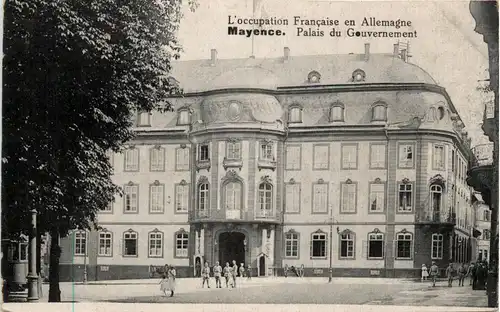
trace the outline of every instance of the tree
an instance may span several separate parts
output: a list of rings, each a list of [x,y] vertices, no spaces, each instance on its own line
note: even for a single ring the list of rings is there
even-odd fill
[[[60,253],[58,238],[76,229],[90,229],[95,226],[96,213],[107,205],[121,189],[111,181],[112,168],[106,155],[107,151],[119,152],[125,142],[133,138],[132,123],[135,112],[173,109],[167,98],[182,91],[169,76],[171,58],[177,59],[181,50],[176,35],[181,17],[181,1],[104,0],[82,1],[56,0],[17,0],[5,2],[3,78],[2,233],[8,235],[29,232],[30,209],[37,208],[40,227],[37,231],[51,234],[50,284],[49,301],[60,301],[58,264]],[[191,9],[195,8],[197,3],[190,1]]]

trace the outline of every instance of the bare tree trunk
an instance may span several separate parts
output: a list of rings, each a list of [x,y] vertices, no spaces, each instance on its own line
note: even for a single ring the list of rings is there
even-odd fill
[[[61,249],[59,245],[59,234],[57,230],[53,230],[50,234],[51,241],[50,248],[50,258],[49,281],[49,289],[48,302],[61,302],[61,293],[59,285],[59,264],[61,252]]]

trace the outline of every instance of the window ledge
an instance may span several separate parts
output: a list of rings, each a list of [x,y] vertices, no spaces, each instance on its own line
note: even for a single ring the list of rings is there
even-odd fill
[[[310,257],[311,260],[327,260],[327,259],[326,255],[325,257]]]
[[[223,166],[226,171],[229,168],[237,168],[241,171],[243,164],[242,159],[229,159],[225,157],[223,161]]]
[[[276,161],[274,160],[259,159],[258,161],[258,165],[259,171],[263,169],[271,169],[273,172],[276,168]]]
[[[210,159],[206,159],[208,160],[197,160],[196,165],[197,171],[201,170],[202,169],[207,169],[209,172],[210,168]]]
[[[384,257],[367,257],[367,260],[384,260]]]
[[[402,258],[396,257],[395,260],[400,261],[413,261],[413,258],[409,257],[411,258]]]

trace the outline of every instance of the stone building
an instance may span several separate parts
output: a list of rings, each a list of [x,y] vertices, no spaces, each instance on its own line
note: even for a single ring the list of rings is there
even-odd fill
[[[63,252],[61,263],[63,279],[81,279],[85,266],[88,279],[142,278],[151,276],[152,266],[175,265],[180,276],[194,276],[197,262],[235,261],[251,265],[256,275],[282,274],[284,266],[305,266],[305,276],[326,276],[331,263],[334,276],[417,276],[422,264],[434,261],[443,267],[453,259],[470,260],[474,213],[471,198],[471,190],[466,181],[470,152],[470,142],[461,120],[447,92],[423,69],[409,62],[406,48],[397,44],[389,54],[373,54],[366,43],[364,53],[341,55],[293,56],[286,47],[282,57],[271,59],[218,59],[216,50],[212,50],[210,59],[174,63],[172,74],[184,90],[183,96],[170,99],[175,111],[137,114],[137,136],[122,154],[110,155],[115,170],[114,181],[124,187],[125,194],[99,215],[100,232],[78,232],[62,240]]]

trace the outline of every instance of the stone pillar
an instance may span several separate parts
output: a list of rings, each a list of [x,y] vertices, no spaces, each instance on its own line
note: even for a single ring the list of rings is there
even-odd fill
[[[195,231],[195,247],[194,254],[196,255],[200,253],[200,231],[196,230]]]
[[[266,250],[267,234],[267,230],[268,229],[264,228],[262,230],[262,237],[261,248],[261,252],[265,253],[266,254],[267,254]]]
[[[273,228],[271,229],[270,230],[270,236],[268,240],[269,248],[269,266],[271,266],[273,268],[275,267],[274,261],[275,259],[274,255],[275,235],[275,229]],[[274,269],[273,270],[273,274],[271,275],[274,275]]]
[[[205,257],[205,243],[204,245],[205,237],[205,229],[202,229],[201,232],[199,244],[199,253]]]

